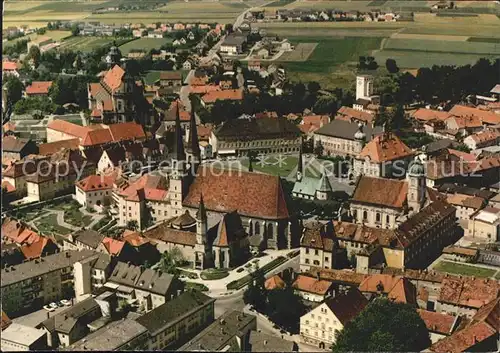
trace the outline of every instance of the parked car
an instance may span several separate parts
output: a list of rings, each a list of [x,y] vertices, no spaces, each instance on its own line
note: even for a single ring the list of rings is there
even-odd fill
[[[61,305],[62,306],[71,306],[71,301],[64,299],[63,299],[59,302]]]
[[[60,306],[55,302],[53,302],[48,305],[54,309],[58,308]]]
[[[44,309],[50,312],[52,312],[56,310],[52,307],[48,305],[44,305],[43,308]]]

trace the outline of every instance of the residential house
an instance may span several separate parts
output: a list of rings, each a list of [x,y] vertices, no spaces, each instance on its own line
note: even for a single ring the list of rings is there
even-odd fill
[[[488,242],[494,242],[500,240],[500,208],[487,207],[474,213],[469,217],[468,224],[467,235],[474,238],[478,238],[480,240]]]
[[[35,173],[42,163],[46,163],[48,161],[48,157],[33,155],[29,155],[21,161],[14,162],[6,167],[2,171],[2,184],[8,188],[13,188],[14,190],[15,196],[19,198],[27,195],[27,177]]]
[[[38,148],[35,142],[30,139],[19,138],[14,136],[4,136],[2,139],[2,161],[6,160],[13,161],[18,161],[31,154],[38,154]]]
[[[161,350],[170,349],[184,343],[201,331],[214,321],[214,304],[215,300],[198,291],[188,291],[181,294],[177,297],[159,306],[135,320],[147,329],[150,337],[149,342],[149,350]]]
[[[102,242],[104,235],[98,232],[91,229],[82,229],[74,233],[70,233],[66,239],[64,239],[63,246],[64,250],[81,250],[85,249],[90,250],[97,251],[99,246]]]
[[[334,230],[332,222],[325,224],[317,222],[304,224],[303,234],[300,241],[300,268],[301,272],[305,272],[309,270],[313,267],[318,267],[327,269],[335,267],[335,261],[337,256],[338,244],[336,243]]]
[[[1,270],[2,309],[10,315],[27,313],[36,310],[41,309],[43,305],[65,298],[69,298],[73,289],[73,264],[79,261],[96,255],[95,251],[83,250],[81,251],[67,251],[32,260],[15,266],[7,267]]]
[[[50,87],[52,86],[52,81],[34,81],[32,82],[27,87],[26,85],[25,91],[24,93],[26,98],[33,97],[48,97]]]
[[[328,297],[332,295],[332,282],[318,278],[318,276],[312,277],[305,275],[298,275],[292,283],[292,287],[296,293],[304,299],[310,302],[322,302]]]
[[[228,155],[238,155],[242,156],[247,155],[249,151],[266,154],[271,153],[282,153],[299,152],[301,141],[300,131],[295,124],[283,118],[265,118],[257,119],[253,117],[242,117],[225,122],[213,131],[209,142],[213,147],[213,152],[219,156]]]
[[[201,104],[206,107],[213,105],[217,100],[226,101],[242,101],[244,93],[242,89],[229,89],[227,90],[212,90],[208,92],[201,97]]]
[[[413,306],[417,306],[417,290],[410,280],[404,277],[385,274],[373,274],[364,279],[362,283],[360,284],[359,289],[364,295],[370,299],[374,297],[383,296],[394,302],[409,304]]]
[[[301,121],[299,127],[304,134],[309,138],[319,129],[330,122],[330,119],[328,115],[306,115],[308,116],[303,116]]]
[[[374,120],[374,114],[348,107],[342,106],[337,112],[335,119],[351,121],[358,122],[365,124],[372,124]]]
[[[467,227],[467,223],[473,213],[475,213],[481,209],[486,205],[486,201],[480,197],[458,194],[448,194],[447,197],[447,202],[455,207],[457,211],[457,215],[458,219],[464,223],[465,227]]]
[[[2,75],[5,76],[12,76],[19,77],[18,66],[18,65],[16,62],[4,60],[3,62],[2,60]]]
[[[182,86],[183,82],[183,79],[182,72],[178,71],[163,71],[160,73],[159,84],[162,87],[178,87]]]
[[[429,333],[430,339],[433,344],[437,342],[443,338],[450,336],[458,327],[461,322],[461,316],[456,316],[419,309],[417,309],[417,312],[422,320],[423,320]]]
[[[91,175],[81,180],[76,182],[75,187],[76,190],[75,195],[75,200],[85,208],[102,210],[104,206],[109,206],[111,203],[114,178],[111,176]]]
[[[255,316],[243,313],[235,310],[232,310],[225,313],[210,325],[189,341],[178,349],[180,351],[209,351],[213,352],[222,351],[226,351],[241,352],[248,351],[248,342],[252,331],[256,330],[257,321]]]
[[[298,349],[297,345],[295,342],[280,338],[275,335],[272,335],[264,333],[260,330],[257,331],[253,330],[250,333],[248,344],[248,351],[253,352],[296,352]]]
[[[360,123],[336,119],[325,125],[324,125],[314,132],[314,145],[320,144],[323,148],[323,153],[329,156],[345,156],[358,157],[366,143],[369,143],[376,136],[382,134],[382,128],[373,126],[370,124],[364,125]]]
[[[490,146],[494,146],[500,144],[500,132],[492,130],[485,130],[468,136],[464,139],[464,143],[469,149],[473,150]]]
[[[17,323],[12,323],[4,329],[2,327],[1,338],[1,351],[34,351],[47,349],[47,340],[46,333],[42,330]]]
[[[336,336],[338,332],[342,331],[345,325],[356,317],[368,304],[368,300],[356,289],[350,289],[347,293],[338,295],[327,299],[318,306],[304,315],[300,319],[300,336],[302,341],[312,345],[317,346],[321,349],[329,349],[336,341]]]
[[[140,311],[148,312],[171,300],[180,295],[183,291],[184,284],[174,276],[167,273],[133,265],[122,262],[118,262],[112,272],[104,286],[109,289],[115,291],[118,298],[125,300],[130,304],[137,306]]]
[[[467,120],[465,124],[466,124],[470,121],[475,121],[476,117],[480,121],[481,125],[486,125],[484,126],[492,125],[496,125],[500,123],[500,115],[493,112],[488,111],[479,109],[474,107],[470,107],[457,104],[453,106],[449,113],[454,116],[459,117],[468,117],[472,119]],[[471,128],[475,128],[472,125]]]
[[[241,54],[244,52],[247,39],[245,36],[238,35],[234,34],[227,35],[220,47],[219,50],[221,53],[229,55],[236,55]]]
[[[395,134],[383,132],[382,134],[375,137],[365,145],[359,154],[354,158],[353,165],[353,172],[354,176],[364,175],[385,178],[394,176],[401,177],[403,176],[407,165],[414,156],[414,152],[402,141]]]

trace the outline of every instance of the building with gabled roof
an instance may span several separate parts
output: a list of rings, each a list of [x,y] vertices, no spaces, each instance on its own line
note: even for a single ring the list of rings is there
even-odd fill
[[[321,278],[304,275],[297,275],[292,284],[293,291],[304,299],[311,302],[322,302],[326,298],[332,294],[332,282],[330,281],[321,279]]]
[[[338,255],[339,246],[335,238],[334,228],[332,222],[329,222],[325,224],[318,222],[312,222],[304,224],[302,236],[300,240],[300,268],[302,272],[307,271],[312,267],[319,267],[327,269],[334,268]]]
[[[460,316],[456,316],[430,311],[419,309],[417,309],[417,312],[426,325],[432,343],[435,343],[441,339],[451,335],[455,331],[462,321]]]
[[[336,342],[336,333],[342,331],[346,324],[356,317],[368,305],[368,300],[362,295],[360,291],[354,288],[342,294],[328,298],[318,306],[300,318],[300,335],[304,342],[317,346],[321,349],[328,348]]]
[[[52,85],[53,81],[33,81],[31,84],[26,87],[25,92],[25,96],[28,97],[47,97],[49,93],[49,90]]]

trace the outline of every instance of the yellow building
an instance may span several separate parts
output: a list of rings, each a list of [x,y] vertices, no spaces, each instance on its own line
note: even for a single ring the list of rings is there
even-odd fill
[[[300,335],[303,342],[317,346],[322,349],[329,349],[335,342],[335,337],[336,333],[341,331],[347,323],[356,317],[364,308],[368,304],[368,300],[356,289],[352,289],[344,294],[340,294],[335,297],[329,298],[324,302],[300,318]]]

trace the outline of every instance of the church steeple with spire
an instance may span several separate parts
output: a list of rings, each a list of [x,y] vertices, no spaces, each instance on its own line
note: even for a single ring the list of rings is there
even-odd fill
[[[183,211],[182,205],[185,180],[185,157],[183,137],[180,121],[179,102],[175,102],[177,103],[175,126],[175,139],[173,148],[172,163],[172,169],[170,181],[169,191],[171,203],[172,216],[179,216]]]
[[[191,163],[199,164],[201,160],[201,153],[198,136],[197,130],[196,119],[194,109],[191,109],[190,122],[189,134],[188,139],[188,154],[190,155],[190,159]]]

